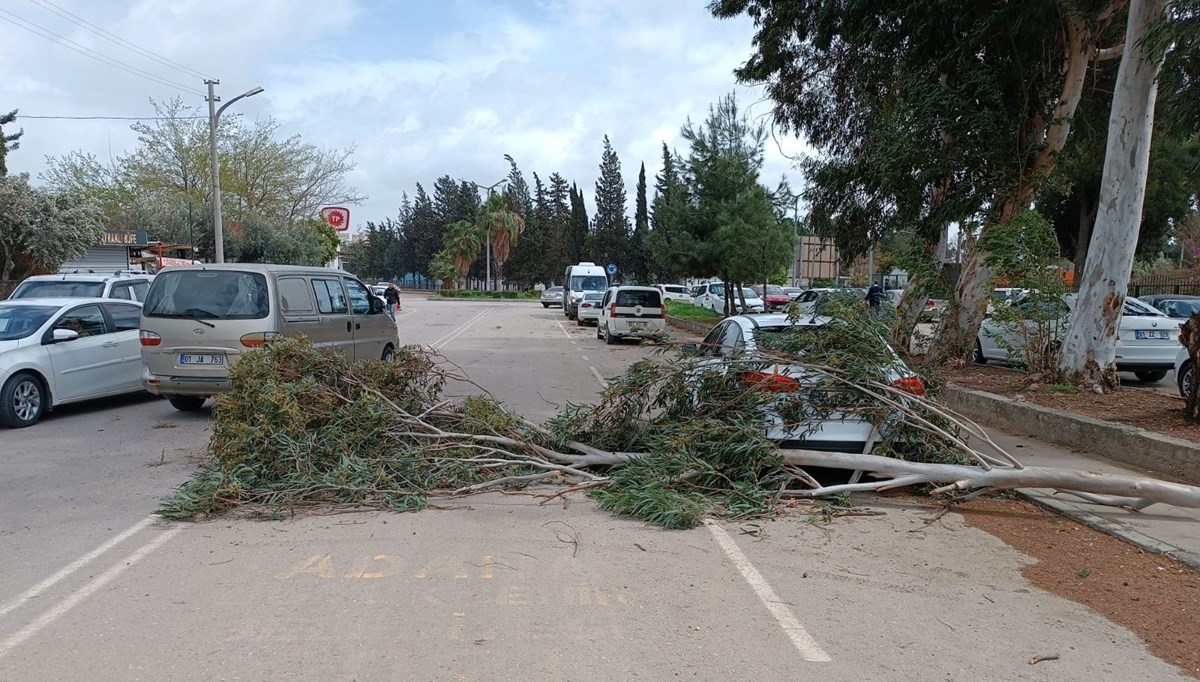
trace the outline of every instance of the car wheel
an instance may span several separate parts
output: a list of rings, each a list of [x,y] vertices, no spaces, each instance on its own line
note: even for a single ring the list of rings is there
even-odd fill
[[[9,428],[23,428],[36,424],[46,412],[47,394],[40,380],[33,373],[21,372],[10,378],[0,390],[0,423]]]
[[[596,330],[596,338],[598,339],[602,339],[601,328],[599,322],[600,321],[597,321]]]
[[[548,309],[550,306],[550,304],[544,303],[542,303],[542,305],[544,309]]]
[[[606,332],[604,338],[606,345],[614,345],[617,341],[617,337],[614,336],[611,331],[606,329]]]
[[[385,348],[380,359],[384,362],[390,363],[394,360],[395,356],[395,352],[393,346],[389,343]]]
[[[1139,381],[1146,382],[1156,382],[1160,381],[1166,377],[1168,371],[1162,370],[1157,370],[1153,371],[1137,371],[1135,374]]]
[[[1190,360],[1182,365],[1177,375],[1177,382],[1181,397],[1187,399],[1190,395],[1193,376],[1195,369]]]
[[[586,326],[586,321],[582,318],[577,318],[577,326],[582,327]]]
[[[987,363],[987,359],[983,353],[980,341],[979,342],[978,338],[972,352],[971,360],[974,364],[983,365]]]
[[[205,402],[206,398],[198,396],[171,396],[169,401],[173,407],[179,411],[186,412],[192,412],[199,411]]]

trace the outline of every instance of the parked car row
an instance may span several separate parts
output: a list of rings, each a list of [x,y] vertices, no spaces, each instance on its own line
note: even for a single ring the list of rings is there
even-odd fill
[[[59,295],[48,298],[29,294],[0,302],[0,424],[11,428],[35,425],[49,409],[68,403],[145,390],[168,398],[180,410],[199,410],[205,399],[229,389],[229,371],[242,354],[277,338],[304,334],[317,346],[332,349],[353,360],[391,359],[399,343],[396,321],[387,314],[384,303],[364,284],[341,270],[258,264],[173,266],[156,275],[143,296],[131,287],[132,299],[121,300],[120,281],[104,281],[101,287],[47,288]],[[57,275],[33,280],[33,286],[45,281],[74,282]]]

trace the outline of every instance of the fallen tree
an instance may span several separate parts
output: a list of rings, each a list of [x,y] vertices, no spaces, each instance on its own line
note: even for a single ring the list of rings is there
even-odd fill
[[[217,398],[208,461],[158,511],[168,518],[195,519],[239,509],[251,515],[276,516],[299,507],[358,505],[399,510],[421,509],[432,499],[497,490],[554,497],[585,490],[602,508],[671,528],[691,527],[709,516],[744,518],[771,513],[794,498],[930,484],[932,494],[959,501],[992,490],[1023,487],[1054,488],[1104,503],[1140,508],[1155,502],[1200,507],[1200,488],[1152,480],[1025,466],[989,438],[982,428],[937,402],[894,385],[879,359],[891,354],[869,312],[819,331],[782,332],[753,357],[660,357],[639,361],[612,382],[595,405],[572,405],[546,424],[536,425],[511,412],[479,386],[469,398],[445,398],[446,383],[470,384],[458,369],[423,348],[405,347],[392,362],[350,363],[337,354],[318,351],[303,340],[283,340],[245,355],[233,369],[232,391]],[[869,444],[861,454],[778,449],[765,433],[769,414],[810,434],[829,420],[855,420],[870,426]],[[781,392],[764,383],[768,368],[783,362],[807,372],[803,390]],[[849,482],[824,485],[813,476],[814,467],[848,470]]]

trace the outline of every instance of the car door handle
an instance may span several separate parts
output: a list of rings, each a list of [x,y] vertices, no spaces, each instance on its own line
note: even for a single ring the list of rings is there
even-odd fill
[[[119,346],[119,342],[114,340],[112,341],[107,341],[102,344],[102,348],[115,348]]]
[[[347,320],[346,325],[347,332],[351,332],[352,330],[352,325],[351,321]]]

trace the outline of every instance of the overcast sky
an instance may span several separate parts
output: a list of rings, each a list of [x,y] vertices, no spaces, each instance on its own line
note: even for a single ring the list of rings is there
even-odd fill
[[[544,179],[556,170],[581,186],[591,208],[604,134],[609,134],[621,159],[632,208],[638,163],[645,161],[650,184],[659,164],[661,142],[680,147],[679,129],[688,117],[701,121],[710,103],[733,89],[755,117],[770,115],[759,89],[737,86],[732,72],[751,52],[752,26],[748,20],[718,21],[707,12],[705,0],[137,0],[0,0],[0,109],[45,116],[151,116],[150,100],[177,97],[204,108],[202,79],[123,48],[50,11],[59,8],[182,66],[220,79],[219,94],[227,98],[261,84],[266,92],[232,106],[247,117],[275,116],[285,129],[321,146],[358,148],[352,183],[370,198],[351,210],[353,227],[395,214],[402,194],[445,173],[489,185],[508,173],[504,153],[514,156],[532,186],[533,170]],[[39,174],[45,157],[80,149],[107,159],[135,143],[127,121],[23,120],[21,148],[9,155],[9,171]],[[14,25],[17,17],[125,64],[183,86],[187,91],[114,68]],[[768,143],[764,181],[771,187],[786,173],[795,187],[801,183],[787,156],[801,153],[801,141],[779,135]]]

